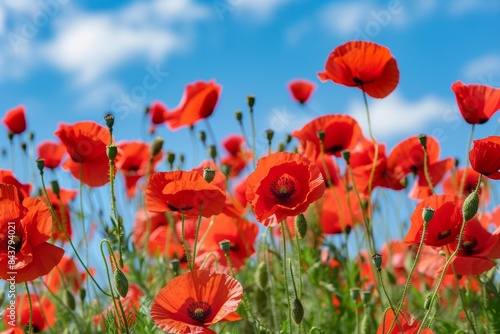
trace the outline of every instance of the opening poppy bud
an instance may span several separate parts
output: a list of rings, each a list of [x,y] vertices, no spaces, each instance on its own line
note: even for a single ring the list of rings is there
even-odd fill
[[[235,116],[235,117],[238,122],[242,122],[243,116],[243,114],[241,110],[238,110],[234,112]]]
[[[284,152],[286,147],[285,148],[285,144],[283,142],[279,142],[278,144],[277,151],[280,152]]]
[[[21,142],[20,145],[21,149],[25,154],[27,149],[27,144],[25,142]]]
[[[294,322],[298,325],[302,322],[304,315],[304,309],[300,299],[296,298],[295,298],[293,302],[292,309],[292,317]]]
[[[269,143],[271,143],[272,140],[274,136],[274,131],[272,129],[268,129],[264,132],[266,132],[266,137]]]
[[[344,150],[341,152],[343,159],[347,162],[345,163],[349,163],[350,157],[350,151],[348,150]]]
[[[230,249],[230,241],[226,239],[223,240],[219,242],[220,247],[223,251],[227,255]]]
[[[425,148],[426,148],[427,140],[427,135],[423,134],[420,134],[418,137],[418,139],[421,145]]]
[[[76,304],[75,299],[73,295],[70,291],[66,290],[63,296],[63,301],[71,310],[75,310]]]
[[[350,294],[351,298],[355,301],[357,301],[360,295],[360,289],[358,288],[351,288],[350,290]]]
[[[252,110],[255,103],[255,96],[253,95],[248,95],[247,98],[247,104],[251,110]]]
[[[13,133],[15,132],[9,131],[8,136],[8,138],[11,142],[13,139],[15,134]]]
[[[58,199],[60,195],[60,188],[57,180],[53,180],[52,182],[51,180],[51,187],[53,192],[57,197]]]
[[[205,145],[206,141],[206,132],[204,131],[199,131],[199,138],[203,145]]]
[[[433,218],[435,210],[433,208],[429,207],[424,207],[422,211],[422,217],[424,221],[426,224],[429,223],[432,218]]]
[[[378,254],[373,255],[372,258],[373,264],[375,265],[376,269],[380,271],[381,270],[382,260],[382,255],[377,253]]]
[[[300,238],[302,239],[306,236],[308,228],[308,224],[306,219],[304,215],[301,213],[295,217],[294,224],[295,222],[295,231]]]
[[[173,259],[170,261],[170,265],[173,272],[177,275],[177,274],[179,271],[180,266],[180,262],[179,259]]]
[[[109,160],[114,161],[117,155],[117,146],[115,145],[108,145],[106,150]]]
[[[37,168],[38,168],[40,172],[44,172],[43,171],[45,164],[45,160],[41,158],[40,158],[36,160]]]
[[[111,132],[113,130],[114,120],[114,116],[110,114],[107,114],[104,118],[105,121],[107,126]]]
[[[364,304],[368,304],[370,302],[371,298],[371,292],[369,291],[362,291],[361,293],[361,297],[362,301]]]
[[[35,136],[33,132],[29,132],[28,135],[28,139],[31,141],[33,141]]]
[[[151,156],[154,157],[161,152],[163,145],[164,142],[162,137],[156,137],[153,141],[151,145]]]
[[[215,145],[210,145],[208,148],[208,153],[210,157],[214,160],[216,159],[217,155],[217,149]]]
[[[267,267],[265,262],[260,262],[255,272],[254,280],[257,286],[260,290],[265,290],[267,286],[268,282],[268,274]]]
[[[320,141],[323,142],[325,138],[325,131],[323,130],[319,130],[318,132],[317,130],[317,135]]]
[[[478,210],[479,204],[479,196],[477,191],[475,191],[470,194],[467,197],[464,202],[462,209],[462,213],[465,220],[466,221],[468,221],[473,218],[476,214]]]
[[[203,170],[203,176],[205,180],[209,183],[214,179],[216,171],[213,167],[205,167]]]
[[[79,290],[79,296],[81,301],[83,302],[85,300],[86,296],[86,289],[83,288]]]
[[[119,268],[114,271],[114,282],[115,288],[121,297],[125,297],[127,295],[129,286],[128,281],[126,277],[122,271]]]

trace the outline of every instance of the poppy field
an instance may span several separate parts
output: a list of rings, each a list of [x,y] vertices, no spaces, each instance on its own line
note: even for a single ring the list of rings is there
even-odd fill
[[[29,114],[23,105],[4,112],[2,122],[8,132],[9,150],[2,156],[12,167],[0,170],[0,275],[3,282],[1,333],[375,333],[500,333],[500,283],[496,261],[500,258],[500,207],[494,209],[496,180],[500,179],[500,136],[475,137],[474,132],[500,110],[500,88],[457,81],[451,85],[462,120],[471,126],[466,156],[459,160],[441,156],[439,138],[418,132],[389,148],[373,135],[370,105],[394,92],[401,78],[398,63],[388,47],[373,42],[350,41],[334,48],[325,58],[325,68],[316,75],[323,84],[343,85],[357,91],[366,111],[368,131],[363,131],[359,120],[347,114],[317,114],[282,140],[255,122],[260,97],[249,95],[234,116],[234,134],[218,140],[209,123],[223,89],[215,80],[188,83],[176,109],[169,109],[159,100],[146,107],[144,127],[151,139],[118,138],[113,134],[122,121],[110,113],[99,121],[83,119],[73,124],[59,124],[54,129],[55,140],[36,141],[27,128]],[[159,134],[166,128],[170,131],[189,131],[204,150],[204,158],[197,161],[171,151]],[[291,99],[306,109],[317,85],[304,79],[294,79],[287,84]],[[71,176],[75,188],[58,181],[56,170]],[[23,167],[36,175],[35,181],[21,178]],[[397,212],[408,210],[403,222],[393,218]],[[194,131],[198,123],[204,124],[206,130]],[[408,204],[406,209],[398,201],[403,197]],[[264,139],[267,147],[256,145]]]

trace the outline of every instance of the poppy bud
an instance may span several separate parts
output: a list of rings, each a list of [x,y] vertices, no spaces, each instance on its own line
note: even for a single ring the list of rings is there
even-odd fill
[[[277,151],[280,152],[284,152],[286,147],[285,148],[285,144],[283,142],[279,142],[278,144]]]
[[[20,144],[21,150],[25,153],[26,153],[27,147],[27,146],[26,142],[21,142]]]
[[[35,136],[33,132],[29,132],[28,135],[28,139],[31,141],[33,141]]]
[[[15,134],[13,133],[15,132],[9,131],[8,136],[8,138],[11,142],[13,139]]]
[[[72,310],[74,310],[76,306],[75,299],[72,293],[66,289],[64,294],[63,297],[63,302]]]
[[[268,282],[268,274],[267,267],[265,262],[260,262],[256,269],[255,274],[254,280],[257,286],[260,290],[265,290],[267,286]]]
[[[351,298],[355,301],[357,301],[360,295],[360,289],[358,288],[351,288],[350,290],[350,294]]]
[[[127,295],[129,286],[128,285],[128,281],[126,277],[122,271],[118,268],[114,271],[114,284],[116,289],[121,297],[125,297]]]
[[[250,110],[252,110],[255,103],[255,96],[253,95],[248,95],[247,98],[247,105],[249,106]]]
[[[179,154],[179,161],[182,165],[184,162],[185,158],[184,154],[180,153],[182,154]]]
[[[470,194],[467,197],[464,202],[462,209],[462,213],[465,221],[468,221],[473,218],[476,214],[478,210],[479,204],[479,196],[477,191],[475,191]]]
[[[108,157],[110,161],[114,161],[117,155],[117,146],[115,145],[108,145],[107,148],[106,152]]]
[[[441,251],[440,249],[438,253],[439,255],[440,256],[445,257],[446,259],[447,255],[445,251],[441,249]]]
[[[343,159],[347,162],[345,163],[349,163],[350,157],[350,151],[348,150],[344,150],[341,152]]]
[[[266,132],[266,137],[269,143],[271,143],[272,140],[274,136],[274,131],[272,129],[268,129],[264,132]]]
[[[294,322],[298,325],[302,322],[304,315],[304,308],[300,300],[301,299],[295,298],[293,302],[292,309],[292,317]]]
[[[144,115],[148,115],[150,111],[150,107],[148,106],[146,106],[144,111]]]
[[[286,144],[289,144],[291,142],[292,138],[292,136],[290,134],[286,134],[286,141],[285,139]]]
[[[325,131],[323,130],[319,130],[318,132],[317,130],[317,135],[320,141],[323,142],[325,138]]]
[[[36,160],[37,168],[38,168],[40,172],[44,172],[43,171],[45,164],[45,160],[40,158]]]
[[[208,153],[210,157],[214,160],[216,159],[217,155],[217,149],[215,145],[210,145],[208,148]]]
[[[204,131],[199,131],[199,138],[203,145],[207,144],[206,143],[206,132]]]
[[[108,127],[111,132],[113,130],[114,120],[114,116],[110,114],[107,114],[104,118],[105,122]]]
[[[373,255],[372,258],[373,263],[377,269],[378,270],[380,271],[381,270],[382,260],[382,255],[377,253],[378,254]]]
[[[267,293],[263,290],[259,289],[256,289],[255,292],[254,296],[255,304],[257,311],[261,314],[265,314],[265,310],[268,303]]]
[[[305,236],[306,236],[308,228],[308,224],[306,219],[304,215],[301,213],[295,217],[294,224],[295,222],[295,231],[302,240]]]
[[[83,287],[81,290],[80,288],[79,294],[80,300],[83,302],[85,300],[86,296],[86,291]]]
[[[212,182],[215,176],[216,170],[212,167],[205,167],[203,170],[203,177],[208,183]]]
[[[241,110],[238,110],[234,112],[235,116],[235,117],[238,122],[242,122],[243,114]]]
[[[422,211],[422,217],[424,221],[426,224],[429,223],[432,218],[433,218],[435,210],[433,208],[429,207],[424,207]]]
[[[227,164],[223,164],[221,167],[221,169],[222,173],[226,176],[227,179],[229,177],[231,166]]]
[[[170,261],[170,265],[172,269],[172,270],[175,274],[176,276],[179,271],[180,263],[179,259],[173,259]]]
[[[169,164],[171,170],[173,168],[173,164],[175,161],[175,157],[176,159],[175,153],[171,151],[168,151],[166,154],[168,164]]]
[[[230,249],[230,241],[226,239],[223,240],[219,242],[219,244],[222,251],[227,255]]]
[[[60,188],[57,180],[53,180],[52,182],[51,180],[51,187],[54,194],[59,198],[60,194]]]
[[[151,156],[154,157],[158,154],[159,154],[162,149],[164,141],[163,142],[163,138],[159,137],[156,137],[153,141],[151,145]]]
[[[429,310],[429,309],[431,306],[432,292],[431,294],[427,294],[424,301],[424,305],[423,306],[425,310]]]
[[[421,145],[425,148],[426,148],[427,138],[428,137],[424,134],[420,134],[418,137],[418,139]]]
[[[364,304],[368,304],[370,302],[371,298],[371,292],[369,291],[362,291],[361,293],[361,297],[362,301]]]

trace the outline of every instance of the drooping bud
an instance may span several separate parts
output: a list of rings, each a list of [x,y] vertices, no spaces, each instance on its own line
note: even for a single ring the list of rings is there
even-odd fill
[[[292,316],[293,320],[297,325],[301,324],[302,321],[304,316],[304,308],[300,300],[301,299],[295,298],[293,302],[292,309]]]
[[[203,169],[203,177],[208,183],[212,182],[215,177],[216,169],[215,169],[212,167],[208,166]]]
[[[267,286],[269,277],[268,278],[268,273],[266,263],[264,262],[260,262],[256,269],[254,276],[254,281],[259,289],[261,290],[265,290]]]
[[[114,285],[117,291],[121,297],[125,297],[127,295],[129,286],[128,284],[128,280],[122,271],[118,268],[114,271]]]
[[[465,221],[468,221],[473,218],[476,214],[478,210],[479,206],[479,196],[477,191],[475,191],[470,194],[467,197],[464,202],[462,209],[462,213]]]
[[[295,227],[295,231],[300,238],[302,239],[306,236],[308,228],[308,224],[304,214],[301,213],[295,217],[294,222]]]

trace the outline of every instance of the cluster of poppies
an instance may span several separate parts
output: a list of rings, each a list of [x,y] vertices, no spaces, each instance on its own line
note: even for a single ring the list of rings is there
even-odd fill
[[[160,258],[169,260],[175,272],[165,286],[155,292],[149,315],[156,326],[168,333],[216,333],[208,327],[223,321],[236,321],[243,318],[236,311],[243,298],[243,286],[235,277],[255,254],[259,229],[279,227],[283,237],[280,248],[286,252],[286,236],[310,239],[316,248],[331,235],[348,235],[358,224],[367,236],[369,250],[358,256],[361,280],[356,284],[364,288],[378,284],[376,273],[380,266],[367,261],[375,250],[372,194],[380,188],[402,191],[413,180],[409,197],[417,202],[404,240],[387,242],[380,251],[384,258],[391,258],[390,266],[396,274],[396,281],[403,284],[409,274],[405,261],[419,255],[415,270],[425,278],[425,282],[413,281],[414,285],[432,287],[443,272],[450,280],[439,279],[439,288],[455,284],[454,277],[479,275],[493,268],[500,257],[500,231],[499,210],[492,212],[476,209],[471,215],[463,213],[467,196],[478,196],[480,208],[489,201],[490,180],[500,179],[500,136],[474,140],[466,166],[459,168],[453,158],[440,158],[440,144],[436,138],[423,135],[410,137],[388,150],[371,135],[365,137],[357,120],[347,114],[330,114],[317,117],[291,133],[287,144],[296,139],[297,149],[288,153],[286,145],[261,157],[244,134],[227,136],[221,143],[226,153],[220,158],[213,149],[211,159],[190,170],[174,168],[175,154],[164,150],[161,137],[150,143],[137,140],[115,142],[112,134],[114,117],[106,116],[107,127],[91,121],[60,125],[54,133],[58,140],[40,142],[37,147],[38,169],[63,169],[89,188],[111,184],[112,193],[115,178],[122,177],[127,199],[137,198],[139,204],[131,230],[112,214],[118,240],[124,233],[136,255],[154,263]],[[79,192],[61,188],[55,181],[36,198],[31,184],[18,182],[12,170],[0,170],[0,278],[8,280],[15,271],[15,283],[30,282],[43,275],[47,290],[55,294],[61,289],[76,293],[94,272],[88,269],[83,274],[73,258],[63,255],[70,240],[81,241],[72,231],[73,201]],[[388,48],[371,42],[352,41],[335,48],[328,57],[324,71],[318,74],[319,79],[358,88],[364,96],[380,99],[389,95],[398,86],[400,73],[395,59]],[[214,81],[188,84],[178,107],[171,111],[160,101],[153,102],[147,109],[152,134],[163,123],[171,130],[188,127],[210,117],[216,107],[222,87]],[[109,314],[113,314],[116,326],[128,332],[145,297],[145,282],[127,282],[135,260],[122,264],[122,245],[113,245],[120,261],[110,260],[115,276],[115,286],[111,288],[112,305],[97,312],[93,320],[98,329],[109,326]],[[500,89],[457,81],[451,87],[464,120],[473,126],[487,122],[500,107]],[[55,305],[45,294],[33,297],[31,322],[24,295],[17,295],[17,323],[6,332],[13,333],[29,323],[39,331],[55,324]],[[377,333],[414,333],[427,324],[416,319],[404,310],[391,308],[380,319]],[[7,112],[3,118],[11,141],[25,132],[27,127],[25,107],[19,106]],[[288,85],[292,98],[300,104],[307,104],[317,86],[308,80],[294,80]],[[300,298],[287,296],[287,307],[294,310],[293,321],[300,326]],[[340,269],[335,258],[326,256],[325,265]],[[425,209],[434,212],[431,220],[421,218]],[[258,260],[266,262],[272,254],[261,253]],[[255,98],[250,96],[247,102],[252,114]],[[284,287],[288,291],[287,272],[284,268]],[[307,230],[307,222],[319,228]],[[429,327],[418,333],[434,333]],[[287,257],[279,260],[286,266]],[[333,305],[338,302],[332,294]],[[241,122],[241,113],[235,116]]]

